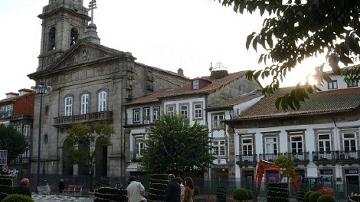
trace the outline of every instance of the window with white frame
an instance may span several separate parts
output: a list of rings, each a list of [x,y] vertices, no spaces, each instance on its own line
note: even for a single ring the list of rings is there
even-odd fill
[[[215,129],[220,129],[225,127],[223,120],[225,119],[225,117],[224,113],[219,113],[221,114],[212,114],[212,128]]]
[[[192,83],[192,88],[195,89],[199,89],[199,80],[193,80]]]
[[[150,108],[149,107],[145,107],[144,109],[143,107],[143,119],[144,123],[149,123],[150,121]]]
[[[302,154],[304,150],[303,137],[302,135],[291,135],[290,138],[290,152],[293,154]]]
[[[331,134],[327,134],[323,133],[325,134],[318,134],[318,150],[320,153],[329,152],[331,151]]]
[[[182,104],[179,106],[180,110],[180,115],[184,117],[184,118],[188,118],[189,116],[189,105],[187,104]]]
[[[167,105],[166,108],[166,114],[169,115],[175,115],[175,109],[176,111],[175,106],[176,105]]]
[[[252,156],[253,154],[253,139],[251,138],[242,138],[242,155],[245,156]]]
[[[137,108],[133,109],[133,123],[139,123],[140,121],[140,108]]]
[[[216,156],[225,156],[226,152],[225,154],[225,140],[214,140],[212,141],[213,145],[213,155]]]
[[[30,131],[31,133],[30,129],[30,125],[26,124],[25,126],[24,124],[24,130],[23,134],[25,137],[29,137],[30,135]]]
[[[153,121],[156,121],[160,116],[160,107],[154,107],[153,110]]]
[[[82,94],[80,100],[81,98],[81,107],[80,114],[85,114],[89,113],[89,103],[90,95],[88,94]]]
[[[338,89],[338,85],[337,80],[332,80],[328,82],[328,89]]]
[[[278,147],[279,149],[278,141],[278,137],[270,136],[272,137],[265,137],[264,140],[265,150],[265,154],[278,154]]]
[[[108,92],[104,90],[103,90],[99,92],[98,95],[98,111],[100,112],[107,111],[107,106]]]
[[[66,97],[64,103],[65,101],[64,115],[67,116],[72,116],[73,110],[73,97]]]
[[[203,119],[203,107],[202,103],[196,103],[193,105],[194,111],[194,119],[198,120]]]
[[[342,134],[343,142],[343,148],[345,152],[355,152],[357,147],[356,140],[356,133],[354,132],[346,132],[348,133],[344,133]]]
[[[22,129],[21,125],[17,125],[16,129],[18,133],[22,134]]]
[[[144,149],[145,149],[145,143],[142,141],[138,140],[136,143],[136,158],[138,158],[142,157]]]

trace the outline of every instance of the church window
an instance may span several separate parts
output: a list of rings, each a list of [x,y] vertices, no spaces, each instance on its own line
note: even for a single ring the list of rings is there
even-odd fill
[[[56,46],[55,43],[56,45],[56,28],[54,27],[52,27],[49,32],[49,45],[48,49],[51,50],[55,50]]]
[[[67,116],[72,116],[73,98],[71,97],[66,97],[65,100],[65,111],[64,115]]]
[[[107,91],[103,90],[99,92],[98,97],[98,110],[99,112],[106,111],[107,109],[107,95],[108,95]]]
[[[89,113],[89,102],[90,96],[87,92],[87,94],[82,94],[81,97],[81,108],[80,112],[81,114],[85,114]]]
[[[76,28],[72,28],[71,30],[70,37],[71,42],[70,40],[70,46],[71,46],[77,43],[79,34],[77,29]]]

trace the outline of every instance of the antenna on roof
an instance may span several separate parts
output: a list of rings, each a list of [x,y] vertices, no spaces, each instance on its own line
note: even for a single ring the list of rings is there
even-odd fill
[[[210,64],[210,68],[209,69],[211,73],[213,69],[212,61]]]

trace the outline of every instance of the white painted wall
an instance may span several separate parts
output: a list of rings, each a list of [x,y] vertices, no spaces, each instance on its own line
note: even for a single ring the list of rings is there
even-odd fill
[[[347,85],[347,84],[342,76],[338,75],[330,75],[330,78],[333,80],[337,80],[338,85],[338,89],[343,89],[350,88]],[[319,89],[322,91],[333,90],[335,89],[328,89],[328,84],[325,80],[323,84],[320,84]],[[353,88],[355,87],[350,87]]]

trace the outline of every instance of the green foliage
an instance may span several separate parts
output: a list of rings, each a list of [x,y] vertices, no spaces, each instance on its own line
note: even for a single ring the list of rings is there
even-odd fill
[[[304,202],[309,202],[310,198],[310,195],[315,192],[312,191],[309,191],[305,193],[304,198]]]
[[[249,195],[249,190],[241,188],[238,188],[234,190],[232,194],[233,199],[240,201],[247,200],[251,200],[250,196],[251,197],[253,197]]]
[[[146,147],[142,159],[142,163],[143,169],[149,173],[173,173],[182,176],[201,176],[207,169],[212,162],[213,158],[209,151],[211,149],[208,137],[208,129],[204,126],[196,123],[190,127],[188,120],[180,116],[173,116],[165,115],[160,117],[160,119],[156,121],[154,126],[150,128],[150,133],[146,142]]]
[[[318,198],[322,195],[320,192],[314,192],[310,194],[309,198],[309,202],[317,202]]]
[[[360,30],[357,28],[360,26],[358,10],[360,9],[360,1],[331,1],[317,0],[312,1],[290,0],[285,1],[279,0],[270,1],[226,0],[218,0],[222,5],[233,7],[234,11],[242,14],[248,12],[252,14],[257,12],[262,16],[266,13],[261,30],[252,33],[247,37],[246,44],[246,49],[253,48],[256,52],[260,45],[266,53],[259,55],[259,62],[265,65],[264,69],[250,72],[246,75],[250,79],[258,79],[268,77],[272,78],[272,82],[263,89],[263,93],[267,94],[272,93],[279,88],[280,83],[284,80],[286,74],[307,58],[326,52],[329,64],[332,68],[334,73],[341,73],[337,62],[339,61],[345,65],[352,63],[351,55],[360,55],[360,49],[359,42]],[[299,103],[306,99],[313,91],[317,87],[306,85],[301,92],[295,89],[291,93],[297,96],[278,97],[278,102],[283,103],[276,106],[286,110],[289,108],[299,109]],[[352,70],[342,72],[349,80],[360,80],[360,68],[357,67]]]
[[[0,148],[3,150],[8,150],[8,162],[15,159],[21,154],[25,152],[28,147],[28,144],[23,135],[18,132],[17,131],[13,126],[9,125],[0,124]]]
[[[113,131],[112,126],[108,124],[102,123],[97,123],[93,124],[77,124],[72,126],[68,131],[69,135],[66,141],[69,143],[66,148],[69,155],[69,159],[72,163],[76,163],[83,164],[89,166],[92,175],[95,162],[94,163],[96,153],[99,145],[105,146],[110,144],[110,137]]]
[[[335,199],[331,196],[325,195],[323,195],[319,197],[317,201],[318,202],[335,202]]]
[[[247,190],[248,200],[252,200],[254,197],[254,195],[252,191],[251,190]]]
[[[25,195],[13,194],[8,196],[2,200],[0,201],[3,202],[34,202],[34,200],[30,197]]]

